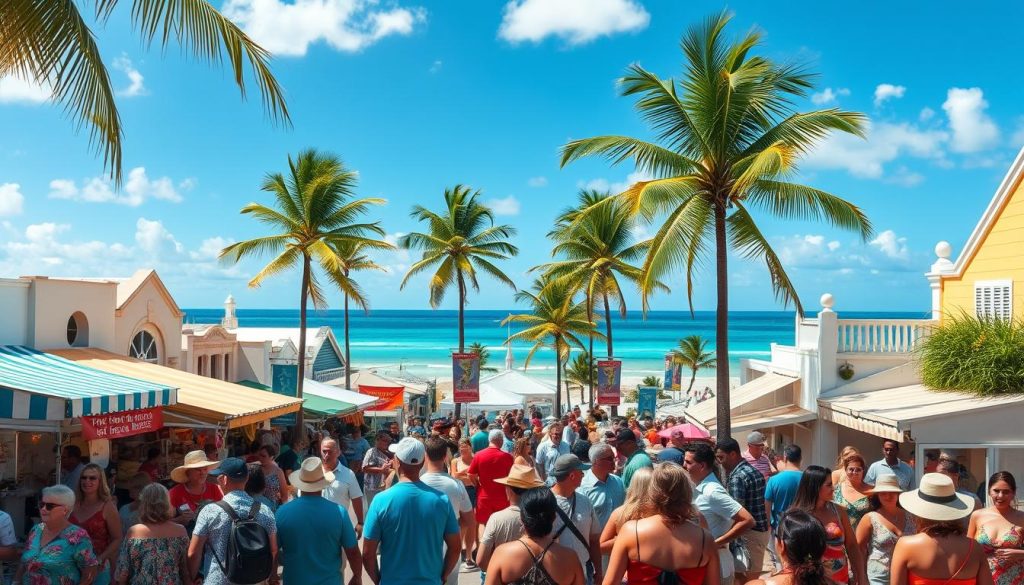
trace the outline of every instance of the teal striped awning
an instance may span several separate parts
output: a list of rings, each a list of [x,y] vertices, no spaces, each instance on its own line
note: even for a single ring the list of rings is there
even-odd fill
[[[102,371],[81,365],[66,359],[23,346],[0,346],[0,418],[31,420],[55,420],[177,404],[177,388]]]

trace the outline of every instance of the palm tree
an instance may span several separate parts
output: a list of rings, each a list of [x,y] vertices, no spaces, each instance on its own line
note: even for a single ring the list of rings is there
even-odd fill
[[[496,372],[497,368],[486,366],[490,358],[490,352],[488,348],[479,342],[472,342],[469,347],[469,353],[473,353],[477,355],[479,359],[479,367],[480,371]]]
[[[386,271],[386,268],[379,265],[368,257],[365,253],[369,249],[382,250],[391,250],[395,248],[392,244],[382,240],[366,240],[356,241],[349,240],[333,241],[330,244],[338,260],[338,269],[327,275],[343,293],[345,372],[345,389],[351,389],[351,375],[349,306],[350,301],[369,314],[369,302],[361,287],[350,277],[353,272],[368,270]]]
[[[523,366],[527,368],[534,354],[543,347],[552,347],[556,358],[556,393],[555,416],[562,416],[561,384],[563,367],[573,347],[583,348],[582,337],[592,335],[600,339],[604,338],[596,329],[596,325],[589,317],[585,304],[574,302],[574,288],[563,281],[546,282],[539,278],[533,285],[532,291],[521,291],[516,294],[516,301],[529,303],[532,313],[510,315],[503,321],[502,325],[512,322],[525,324],[526,328],[511,335],[506,342],[525,340],[533,343]]]
[[[728,255],[731,249],[747,259],[760,259],[767,265],[776,297],[802,311],[798,295],[779,258],[754,220],[754,210],[784,218],[821,220],[840,228],[853,230],[866,239],[873,230],[862,209],[830,193],[791,181],[799,159],[833,130],[863,136],[867,119],[861,114],[832,108],[802,113],[796,112],[792,103],[812,89],[812,76],[797,65],[780,65],[753,53],[760,43],[760,34],[754,30],[731,44],[723,35],[731,16],[724,12],[691,29],[682,39],[682,50],[687,61],[681,82],[661,78],[638,65],[632,65],[620,82],[622,96],[638,96],[637,111],[655,132],[656,142],[623,136],[603,136],[572,141],[561,149],[561,165],[592,155],[602,156],[616,164],[632,158],[639,170],[656,178],[635,183],[615,198],[635,213],[651,221],[663,217],[646,255],[640,287],[645,311],[658,279],[681,267],[684,271],[689,302],[692,313],[693,271],[713,254],[717,289],[716,323],[717,403],[718,439],[727,438],[731,434],[728,344]]]
[[[642,379],[641,385],[651,387],[652,386],[662,388],[661,379],[655,376],[647,376]]]
[[[585,349],[573,357],[572,361],[566,368],[566,378],[568,382],[578,385],[580,390],[580,404],[586,402],[583,391],[589,384],[592,392],[592,383],[593,379],[596,375],[593,358]],[[593,336],[588,336],[591,343],[592,343]]]
[[[706,350],[709,341],[698,335],[691,335],[679,340],[679,348],[672,351],[673,363],[683,366],[691,370],[691,377],[686,396],[690,395],[697,374],[700,369],[716,367],[716,361],[715,354]]]
[[[556,221],[556,227],[547,235],[556,242],[551,255],[562,259],[538,267],[547,277],[561,279],[583,290],[591,321],[597,302],[603,303],[608,358],[614,357],[611,311],[611,300],[617,302],[621,318],[626,318],[627,309],[622,287],[623,280],[635,286],[639,283],[642,273],[640,268],[631,264],[642,259],[649,248],[649,241],[634,243],[635,219],[624,205],[613,199],[606,205],[597,205],[611,196],[592,190],[582,190],[578,195],[577,206],[564,211]],[[593,371],[593,337],[589,342],[588,351]],[[590,401],[593,406],[593,378],[589,378],[591,393]],[[657,282],[658,289],[669,290],[662,284]]]
[[[307,301],[312,299],[315,307],[326,307],[326,296],[314,272],[314,263],[336,284],[342,284],[337,276],[342,270],[343,263],[336,251],[347,242],[361,243],[373,248],[380,242],[371,236],[384,236],[384,231],[377,222],[356,223],[372,206],[386,203],[383,199],[372,198],[352,199],[358,173],[346,168],[339,157],[311,149],[302,152],[294,159],[289,155],[289,176],[269,172],[260,189],[274,195],[276,207],[250,202],[240,212],[251,216],[274,230],[273,234],[231,244],[221,251],[219,258],[236,263],[246,257],[272,254],[277,255],[248,282],[250,287],[258,287],[268,278],[301,265],[300,326],[296,397],[302,398],[305,372]],[[302,429],[303,417],[301,408],[297,416],[297,426]]]
[[[123,130],[110,77],[94,35],[78,7],[80,3],[93,5],[96,19],[104,25],[117,7],[118,0],[94,0],[85,2],[42,0],[6,0],[0,3],[0,77],[13,75],[27,81],[52,86],[52,100],[61,103],[78,125],[89,124],[91,145],[103,153],[105,165],[119,185],[121,180]],[[276,121],[290,122],[283,91],[269,67],[270,54],[206,1],[190,0],[171,2],[160,0],[134,0],[132,4],[132,23],[148,47],[156,38],[164,50],[174,38],[198,60],[219,63],[226,54],[230,64],[232,75],[244,98],[246,90],[244,68],[247,61],[251,68],[265,108]]]
[[[400,248],[422,250],[422,258],[412,265],[400,285],[402,290],[413,276],[429,269],[435,269],[429,285],[431,307],[437,309],[449,287],[454,286],[458,289],[458,317],[459,353],[465,352],[464,315],[468,286],[479,291],[477,272],[482,271],[515,290],[515,283],[495,265],[493,261],[509,259],[518,253],[518,248],[505,240],[515,235],[516,230],[510,225],[494,225],[494,216],[490,208],[478,201],[480,193],[460,184],[444,192],[445,208],[440,214],[417,205],[412,208],[411,217],[427,224],[428,232],[413,232],[401,237],[398,242]],[[455,418],[461,417],[461,403],[455,403]]]

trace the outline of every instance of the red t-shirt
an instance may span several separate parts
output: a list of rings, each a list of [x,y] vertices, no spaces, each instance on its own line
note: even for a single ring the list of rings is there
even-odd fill
[[[507,477],[514,461],[513,456],[494,446],[490,446],[475,454],[468,472],[479,477],[479,487],[478,500],[483,500],[501,510],[503,501],[506,508],[508,503],[504,485],[495,482],[494,480]]]
[[[219,501],[224,497],[221,489],[217,484],[206,483],[204,493],[198,496],[192,494],[186,489],[184,484],[175,485],[169,492],[169,496],[172,507],[179,511],[182,504],[187,504],[192,512],[198,511],[201,503],[215,502]]]

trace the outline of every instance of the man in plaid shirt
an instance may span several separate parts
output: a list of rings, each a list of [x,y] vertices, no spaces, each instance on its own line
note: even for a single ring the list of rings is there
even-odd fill
[[[765,554],[770,535],[770,524],[766,514],[765,497],[766,482],[764,476],[743,458],[738,442],[734,439],[728,438],[717,443],[716,458],[728,473],[727,488],[731,496],[743,506],[754,517],[755,525],[742,537],[748,549],[750,562],[744,577],[744,581],[757,579],[762,572]],[[742,572],[737,571],[737,583]]]

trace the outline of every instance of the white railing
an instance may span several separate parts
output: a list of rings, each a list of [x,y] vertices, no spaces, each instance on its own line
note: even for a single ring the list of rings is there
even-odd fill
[[[874,320],[862,319],[838,319],[838,353],[909,353],[914,351],[935,325],[936,321],[920,319],[880,319]]]
[[[343,377],[345,373],[345,367],[341,367],[339,368],[335,368],[318,371],[314,373],[313,379],[318,382],[326,382],[334,379]]]

